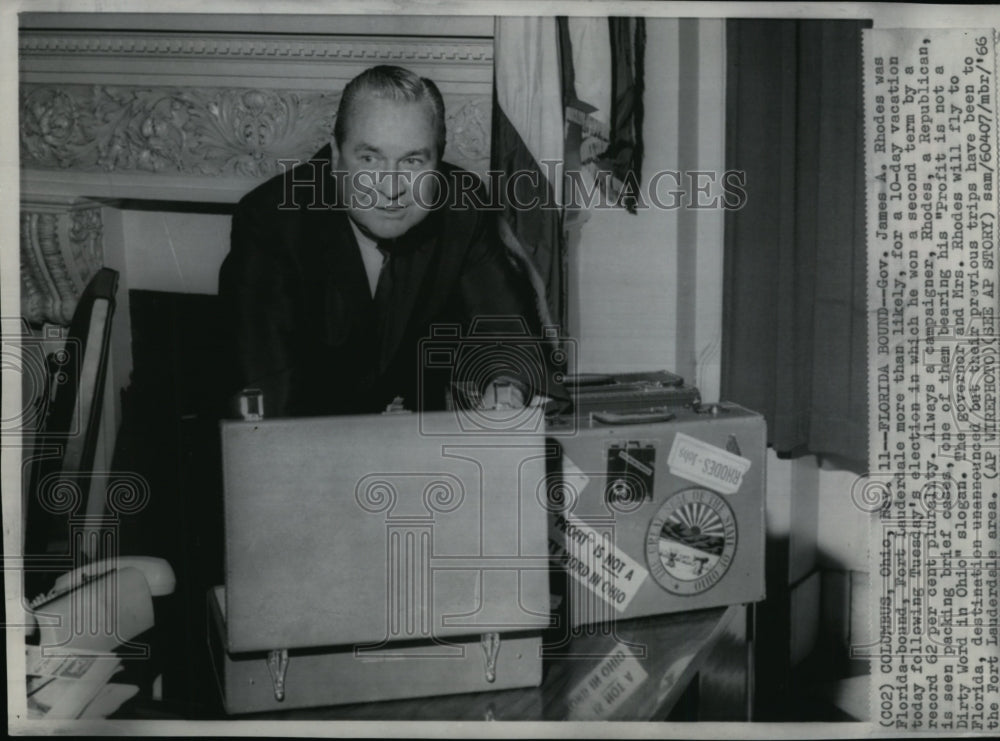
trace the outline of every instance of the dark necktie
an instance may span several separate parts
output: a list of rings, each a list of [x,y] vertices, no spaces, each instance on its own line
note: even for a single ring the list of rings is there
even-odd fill
[[[387,242],[379,240],[377,247],[383,256],[383,264],[379,276],[374,297],[374,302],[376,317],[379,329],[384,333],[391,309],[394,285],[393,274],[395,265],[393,257]]]

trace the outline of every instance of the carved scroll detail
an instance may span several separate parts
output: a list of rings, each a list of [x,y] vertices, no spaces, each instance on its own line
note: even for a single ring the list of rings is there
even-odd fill
[[[267,89],[98,86],[68,85],[54,86],[26,85],[21,92],[21,154],[23,167],[39,169],[69,169],[84,171],[166,173],[217,176],[266,177],[279,172],[278,160],[308,158],[330,139],[340,93],[306,92]],[[488,96],[457,95],[446,98],[448,137],[447,159],[458,165],[481,173],[488,167],[490,138],[490,100]]]
[[[33,208],[29,205],[21,212],[20,244],[21,314],[32,324],[51,323],[65,325],[71,321],[80,295],[90,279],[103,263],[102,228],[100,208],[91,206],[57,208],[49,206]]]

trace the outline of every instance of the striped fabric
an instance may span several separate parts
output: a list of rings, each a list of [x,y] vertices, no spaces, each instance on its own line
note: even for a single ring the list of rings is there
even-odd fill
[[[501,182],[507,184],[500,196],[504,205],[501,223],[501,235],[508,249],[520,258],[531,276],[539,298],[539,309],[545,324],[565,321],[565,308],[561,304],[564,293],[562,218],[562,167],[564,151],[561,76],[556,18],[551,17],[497,17],[495,31],[494,76],[495,86],[491,169],[504,172],[506,176]]]
[[[642,152],[642,104],[645,21],[640,18],[501,17],[496,20],[494,64],[495,94],[491,169],[502,171],[507,177],[500,181],[509,185],[500,195],[505,207],[500,231],[509,249],[529,266],[546,323],[555,320],[566,327],[564,210],[569,204],[575,217],[586,216],[563,196],[563,168],[578,171],[582,186],[592,193],[597,180],[604,193],[601,201],[623,206],[635,214],[635,192],[639,189]]]
[[[591,192],[596,181],[604,192],[600,202],[624,206],[632,213],[636,213],[636,193],[641,182],[645,23],[641,18],[573,18],[559,18],[563,63],[564,100],[568,122],[578,128],[576,133],[571,126],[567,140],[567,168],[578,162],[585,187]],[[567,194],[567,200],[575,200],[575,194]]]

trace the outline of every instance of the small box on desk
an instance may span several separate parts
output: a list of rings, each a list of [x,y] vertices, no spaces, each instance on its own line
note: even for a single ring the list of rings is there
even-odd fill
[[[455,412],[432,413],[436,435],[421,434],[419,415],[401,414],[224,422],[222,426],[226,552],[226,587],[209,592],[211,650],[227,713],[241,713],[532,686],[541,682],[541,633],[550,623],[545,517],[546,447],[543,421],[514,433],[485,429],[474,435],[461,431]],[[455,434],[442,435],[450,424]]]
[[[758,601],[764,598],[765,490],[766,423],[760,415],[734,404],[727,403],[626,413],[598,412],[563,423],[573,431],[562,435],[559,419],[550,420],[549,433],[561,449],[561,462],[550,469],[550,552],[562,568],[561,589],[569,624],[574,626]]]

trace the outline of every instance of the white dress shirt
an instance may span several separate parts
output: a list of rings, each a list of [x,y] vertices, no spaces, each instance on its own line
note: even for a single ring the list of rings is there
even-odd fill
[[[353,220],[348,219],[357,241],[368,280],[371,295],[374,298],[381,270],[385,262],[386,256],[378,247],[376,241],[361,232]]]

